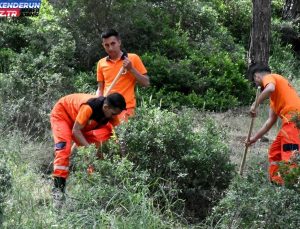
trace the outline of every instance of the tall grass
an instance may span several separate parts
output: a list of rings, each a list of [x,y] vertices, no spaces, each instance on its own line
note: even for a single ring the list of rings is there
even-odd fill
[[[149,189],[152,184],[147,183],[148,172],[137,172],[132,163],[125,159],[115,158],[111,160],[95,161],[94,165],[96,169],[95,173],[91,175],[87,174],[86,169],[89,163],[94,159],[93,148],[82,149],[75,157],[74,162],[76,166],[70,177],[67,188],[67,200],[63,208],[59,211],[53,208],[51,193],[51,188],[52,182],[50,176],[42,172],[40,167],[49,162],[39,163],[39,157],[40,147],[45,145],[37,142],[32,141],[29,136],[25,136],[17,132],[0,137],[0,146],[1,158],[6,161],[7,167],[12,179],[11,187],[4,201],[3,208],[3,228],[124,228],[184,228],[185,226],[180,221],[181,218],[173,214],[166,208],[163,214],[159,207],[154,205],[155,196],[149,196]],[[87,157],[91,159],[85,161]],[[30,157],[31,153],[34,157]],[[40,157],[43,158],[42,153]]]

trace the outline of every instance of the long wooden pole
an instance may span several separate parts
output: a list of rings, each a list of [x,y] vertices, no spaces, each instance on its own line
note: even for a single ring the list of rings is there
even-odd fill
[[[242,176],[245,164],[247,152],[249,147],[250,146],[246,145],[245,148],[242,160],[240,165],[239,174]],[[247,142],[249,142],[252,132],[254,123],[255,117],[252,117],[250,126],[247,138]],[[258,104],[257,104],[260,91],[260,85],[257,89],[256,93],[255,102],[255,108],[257,108]]]
[[[109,87],[106,91],[105,90],[104,96],[107,96],[111,90],[115,85],[118,80],[121,76],[124,70],[124,67],[122,66],[118,73]]]

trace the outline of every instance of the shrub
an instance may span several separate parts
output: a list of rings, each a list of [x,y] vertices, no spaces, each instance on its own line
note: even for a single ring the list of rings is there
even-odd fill
[[[253,96],[254,91],[249,82],[241,73],[245,69],[245,65],[241,57],[230,57],[226,52],[212,53],[206,52],[207,47],[203,47],[203,50],[198,52],[183,60],[176,61],[170,60],[165,57],[158,54],[154,54],[148,53],[142,56],[150,73],[151,86],[156,89],[148,89],[148,95],[152,94],[153,99],[164,102],[163,107],[168,108],[184,106],[194,107],[202,109],[203,107],[209,110],[213,110],[220,111],[229,109],[242,104],[248,104]],[[201,53],[207,53],[204,55]]]
[[[299,64],[296,63],[300,60],[298,60],[292,49],[292,45],[287,44],[283,44],[280,38],[279,39],[280,34],[279,33],[275,31],[272,35],[273,39],[272,38],[273,41],[271,45],[272,47],[270,55],[270,66],[273,72],[280,74],[290,79],[298,79],[299,77]]]
[[[0,160],[0,226],[1,226],[3,222],[3,218],[5,205],[4,203],[7,196],[7,194],[11,187],[11,175],[9,169],[7,165],[7,161],[5,160],[1,157]]]
[[[9,72],[10,66],[15,55],[15,54],[12,49],[8,48],[2,48],[4,49],[0,49],[0,61],[1,59],[0,68],[0,73],[5,73]]]
[[[95,73],[91,72],[78,72],[74,77],[72,84],[73,84],[76,89],[76,92],[79,93],[88,93],[95,94],[97,89],[97,85]]]
[[[2,108],[0,112],[1,120],[1,128],[8,128],[8,125],[14,124],[21,129],[38,135],[42,131],[44,131],[49,124],[48,117],[53,102],[62,95],[66,94],[74,87],[70,84],[73,71],[72,66],[75,46],[72,36],[65,28],[60,27],[57,23],[57,16],[51,7],[45,2],[38,18],[32,18],[27,20],[15,22],[14,20],[9,20],[5,22],[3,37],[2,36],[3,43],[9,46],[7,49],[1,49],[0,55],[4,61],[9,62],[9,71],[6,70],[0,73],[0,95]],[[15,43],[11,42],[21,36],[22,44],[16,51],[13,48]],[[13,27],[19,32],[18,37],[14,32]],[[9,48],[15,51],[12,56],[12,52],[8,52]]]
[[[239,1],[231,0],[225,2],[223,1],[216,0],[214,4],[216,5],[217,10],[219,14],[219,21],[230,31],[232,35],[238,43],[241,43],[245,48],[248,43],[251,25],[252,9],[252,5],[250,1],[242,0]]]
[[[214,228],[279,228],[298,228],[300,225],[299,217],[300,199],[299,194],[293,190],[271,184],[267,178],[266,171],[262,167],[260,162],[256,162],[244,178],[236,177],[228,189],[226,195],[214,209],[212,214],[208,218],[206,224]]]
[[[186,213],[193,214],[197,217],[204,217],[214,202],[220,198],[222,191],[228,186],[233,173],[233,166],[230,162],[229,157],[229,150],[223,141],[225,136],[217,128],[212,121],[206,121],[197,132],[193,123],[192,114],[187,110],[178,114],[156,108],[150,108],[145,106],[137,110],[137,115],[127,123],[120,126],[117,131],[121,139],[124,139],[127,145],[128,158],[138,165],[141,169],[149,171],[151,179],[155,180],[161,177],[167,180],[171,180],[173,184],[167,182],[164,186],[167,191],[174,184],[181,190],[180,195],[186,202],[187,209]],[[155,186],[152,189],[157,190]]]
[[[115,155],[107,160],[94,160],[96,149],[92,145],[91,147],[80,149],[74,160],[76,165],[76,172],[70,177],[70,181],[68,185],[70,189],[67,193],[71,200],[67,203],[64,210],[64,216],[61,220],[60,224],[67,227],[102,228],[110,227],[123,228],[173,228],[179,226],[175,215],[168,211],[169,207],[162,213],[160,208],[153,205],[156,200],[155,194],[150,196],[150,192],[149,173],[138,169],[133,163],[126,159],[121,159]],[[87,174],[86,169],[92,163],[95,170],[92,174]],[[169,200],[170,205],[177,204]]]

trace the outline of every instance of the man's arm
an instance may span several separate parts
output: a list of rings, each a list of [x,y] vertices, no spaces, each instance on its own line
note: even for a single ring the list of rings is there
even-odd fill
[[[72,131],[73,136],[77,139],[78,143],[80,143],[80,145],[84,146],[88,146],[89,144],[85,137],[84,136],[81,130],[85,127],[84,126],[80,124],[76,121],[75,122],[73,126]]]
[[[104,82],[102,81],[100,82],[98,82],[98,87],[96,93],[97,96],[103,96],[104,92]]]
[[[270,108],[269,111],[269,116],[265,123],[264,124],[259,131],[255,134],[249,140],[249,142],[246,142],[246,146],[247,144],[248,146],[254,143],[259,139],[265,134],[269,131],[276,121],[278,117],[274,111]]]
[[[270,97],[271,93],[275,91],[275,85],[273,83],[269,83],[259,96],[257,100],[257,106],[254,102],[252,105],[250,111],[250,113],[252,117],[256,117],[257,115],[257,108],[259,104],[260,104],[265,100]]]
[[[133,66],[130,60],[126,57],[125,58],[123,62],[123,66],[134,75],[136,79],[138,84],[144,87],[149,87],[150,85],[150,81],[148,75],[144,75],[137,71],[137,69],[133,67]]]

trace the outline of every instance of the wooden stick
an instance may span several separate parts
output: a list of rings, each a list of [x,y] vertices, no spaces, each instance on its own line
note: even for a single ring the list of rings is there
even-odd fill
[[[118,80],[121,76],[124,70],[124,67],[122,66],[118,73],[109,87],[104,94],[104,96],[107,96]]]
[[[246,158],[247,153],[248,149],[249,146],[247,145],[246,144],[245,149],[241,163],[239,171],[239,174],[242,176],[245,164]],[[251,136],[254,123],[255,117],[252,117],[250,126],[247,138],[247,142],[249,142]],[[260,90],[260,86],[258,86],[256,93],[255,103],[255,107],[256,109],[258,105],[257,102],[259,96]]]

